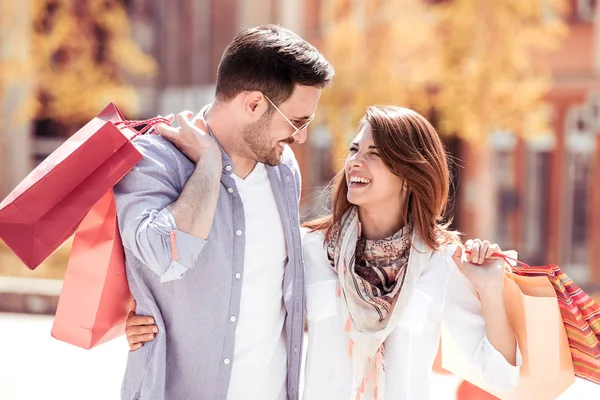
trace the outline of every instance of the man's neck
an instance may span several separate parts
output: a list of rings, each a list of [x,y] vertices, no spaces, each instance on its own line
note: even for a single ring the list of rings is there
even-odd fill
[[[254,159],[238,155],[239,144],[235,142],[239,140],[239,125],[231,120],[231,114],[227,111],[225,106],[213,103],[204,115],[205,120],[215,138],[220,145],[231,160],[235,169],[235,174],[244,180],[254,169],[257,163]]]

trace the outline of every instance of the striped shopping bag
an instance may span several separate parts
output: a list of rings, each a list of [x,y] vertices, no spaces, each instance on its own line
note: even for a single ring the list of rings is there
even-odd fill
[[[566,330],[575,372],[575,376],[600,384],[600,306],[574,282],[556,265],[539,266],[533,267],[504,255],[496,255],[507,260],[511,272],[517,275],[527,277],[543,276],[548,278],[556,293],[563,322]]]

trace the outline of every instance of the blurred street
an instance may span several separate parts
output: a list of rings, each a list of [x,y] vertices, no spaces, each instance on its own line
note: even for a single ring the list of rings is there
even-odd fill
[[[119,399],[121,379],[124,371],[128,349],[125,339],[112,341],[94,350],[86,351],[59,341],[50,336],[53,317],[21,314],[0,313],[0,358],[5,361],[0,363],[0,399],[5,400],[100,400]]]
[[[52,317],[17,314],[0,313],[0,359],[10,362],[0,362],[0,400],[110,400],[119,398],[121,379],[124,371],[128,349],[124,338],[110,342],[90,351],[83,350],[61,342],[51,337]],[[459,383],[453,376],[436,375],[432,392],[434,400],[454,400],[453,396]],[[584,381],[579,381],[558,399],[562,400],[589,399],[600,398],[600,387]]]

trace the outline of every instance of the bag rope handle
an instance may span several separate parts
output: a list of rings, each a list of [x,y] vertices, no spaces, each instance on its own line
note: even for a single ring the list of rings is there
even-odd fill
[[[139,126],[146,125],[146,126],[135,134],[130,140],[132,140],[138,136],[142,135],[152,128],[159,124],[163,123],[170,126],[170,122],[168,119],[161,117],[157,117],[144,120],[126,120],[115,123],[115,127],[120,128],[124,127],[131,128],[135,128]]]

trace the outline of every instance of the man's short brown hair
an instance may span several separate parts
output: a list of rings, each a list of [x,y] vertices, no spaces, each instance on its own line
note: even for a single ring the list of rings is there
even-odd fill
[[[328,86],[333,78],[334,72],[333,68],[319,51],[292,31],[276,25],[266,25],[245,30],[239,33],[229,45],[224,52],[220,62],[217,74],[216,95],[217,100],[228,101],[244,91],[261,91],[277,104],[284,102],[291,96],[296,85],[310,86],[320,88]]]

